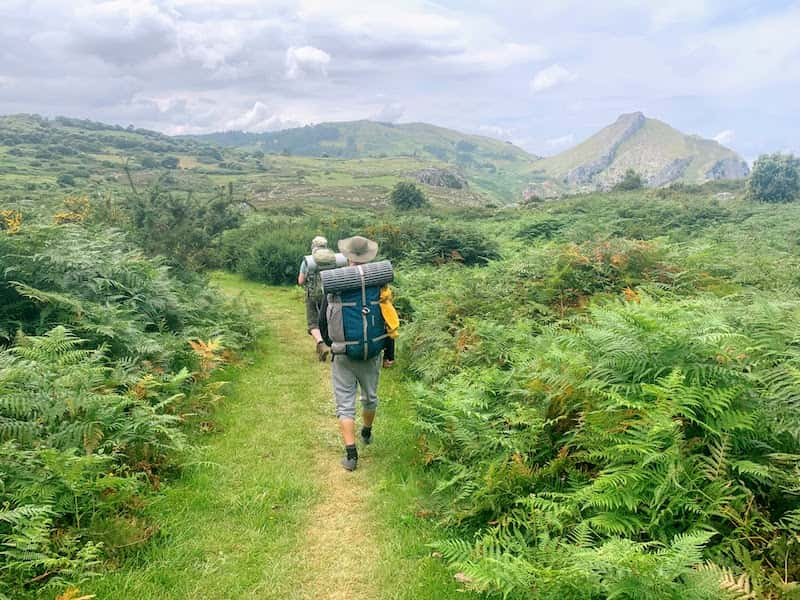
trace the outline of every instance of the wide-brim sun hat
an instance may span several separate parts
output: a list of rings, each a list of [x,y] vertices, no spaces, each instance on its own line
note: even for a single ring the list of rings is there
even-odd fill
[[[371,261],[376,257],[378,250],[378,243],[362,236],[354,236],[346,239],[339,240],[338,245],[339,251],[349,260],[353,262],[363,263]]]
[[[312,251],[318,248],[327,248],[328,244],[328,240],[323,236],[317,236],[312,239],[311,246]]]

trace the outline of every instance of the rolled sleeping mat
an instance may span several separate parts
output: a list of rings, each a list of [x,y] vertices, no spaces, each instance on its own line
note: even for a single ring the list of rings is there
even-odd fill
[[[379,261],[358,266],[351,266],[321,271],[322,286],[325,293],[336,293],[361,287],[362,279],[358,268],[363,269],[364,281],[367,287],[378,286],[383,286],[393,281],[393,268],[390,260]]]
[[[315,260],[312,255],[308,255],[303,257],[309,273],[314,273],[318,271],[318,266]],[[348,262],[346,257],[340,253],[335,253],[336,263],[336,267],[326,267],[329,268],[337,268],[346,266]]]

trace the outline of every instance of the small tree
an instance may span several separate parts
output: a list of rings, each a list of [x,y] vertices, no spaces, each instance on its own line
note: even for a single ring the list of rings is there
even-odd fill
[[[418,209],[427,206],[429,203],[422,191],[414,184],[409,182],[398,182],[391,191],[390,198],[392,205],[399,210],[407,210]]]
[[[57,184],[62,187],[73,186],[75,185],[74,177],[70,174],[65,173],[60,175],[57,179]]]
[[[614,191],[629,191],[641,189],[644,187],[644,182],[641,176],[634,169],[627,169],[621,181],[618,182],[613,188]]]
[[[177,169],[179,165],[179,158],[172,156],[166,156],[161,162],[161,166],[167,169]]]
[[[792,155],[785,155],[777,153],[769,155],[762,155],[755,162],[752,173],[747,185],[748,197],[756,201],[774,203],[783,203],[797,200],[800,196],[800,160]]]

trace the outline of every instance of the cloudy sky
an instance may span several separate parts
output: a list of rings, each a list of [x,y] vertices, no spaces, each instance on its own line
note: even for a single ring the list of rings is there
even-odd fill
[[[553,154],[577,142],[625,112],[641,110],[684,131],[718,139],[751,159],[765,151],[800,151],[800,1],[731,0],[609,1],[592,3],[575,0],[439,0],[361,0],[0,0],[0,113],[31,112],[47,115],[67,115],[181,134],[232,129],[262,131],[324,121],[369,118],[395,122],[424,121],[513,141],[537,154]]]

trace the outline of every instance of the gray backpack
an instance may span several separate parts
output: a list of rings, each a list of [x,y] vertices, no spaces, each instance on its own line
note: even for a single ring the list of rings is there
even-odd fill
[[[320,273],[323,271],[347,265],[347,260],[345,256],[335,252],[328,248],[317,248],[309,255],[304,258],[304,260],[307,270],[305,286],[308,296],[314,300],[317,304],[321,304],[324,295]]]

